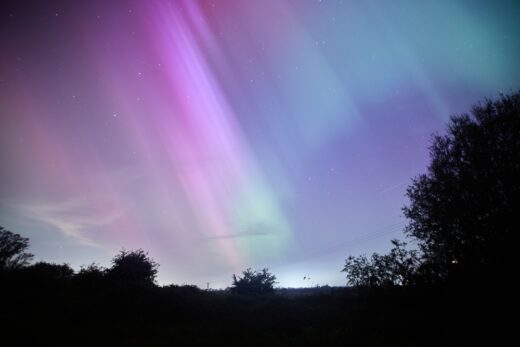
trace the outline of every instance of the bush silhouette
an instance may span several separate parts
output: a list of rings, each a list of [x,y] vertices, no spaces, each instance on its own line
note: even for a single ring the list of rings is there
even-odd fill
[[[29,245],[29,239],[20,236],[7,230],[0,226],[0,270],[8,270],[17,269],[27,265],[33,257],[32,254],[25,252]]]
[[[388,254],[384,255],[374,253],[369,260],[364,254],[357,257],[349,256],[342,271],[347,273],[347,284],[352,286],[359,287],[391,286],[400,285],[408,285],[413,283],[420,263],[420,258],[417,250],[406,250],[406,243],[395,239],[391,241],[394,246]]]
[[[67,281],[73,278],[74,274],[74,270],[67,264],[58,264],[40,261],[23,269],[24,276],[28,279],[33,283],[46,284],[51,284],[53,283]]]
[[[80,270],[74,277],[74,281],[77,286],[86,287],[93,287],[98,286],[105,281],[106,270],[95,263],[91,263],[90,265],[86,266],[82,266]]]
[[[124,283],[135,284],[154,284],[159,265],[152,259],[141,249],[131,251],[121,250],[112,260],[112,266],[106,272],[106,274],[109,279]]]
[[[267,268],[265,268],[260,271],[254,271],[249,268],[242,272],[242,277],[237,276],[233,273],[233,283],[231,288],[231,292],[239,294],[261,294],[270,293],[274,291],[274,285],[276,282],[276,278],[273,274],[269,273]]]

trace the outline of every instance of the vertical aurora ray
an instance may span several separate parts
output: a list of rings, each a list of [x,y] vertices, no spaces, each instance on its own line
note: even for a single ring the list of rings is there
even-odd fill
[[[193,211],[198,215],[197,228],[208,237],[214,239],[219,248],[237,269],[258,256],[275,256],[290,244],[290,228],[278,206],[275,196],[265,182],[232,110],[207,64],[197,42],[200,37],[214,45],[212,36],[205,26],[196,2],[187,1],[177,5],[163,4],[153,8],[157,11],[152,14],[153,27],[151,31],[155,38],[156,47],[168,76],[169,88],[167,92],[171,95],[171,113],[164,116],[168,119],[161,136],[172,162],[176,167],[176,176]]]

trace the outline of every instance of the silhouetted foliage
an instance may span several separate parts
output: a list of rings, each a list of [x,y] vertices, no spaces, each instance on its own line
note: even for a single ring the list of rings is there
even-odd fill
[[[101,339],[109,345],[179,345],[202,346],[217,345],[236,346],[297,345],[330,346],[355,345],[386,346],[443,345],[447,336],[457,346],[461,337],[467,340],[460,324],[461,314],[473,308],[466,316],[479,318],[465,321],[471,324],[481,322],[481,315],[474,314],[477,300],[479,314],[485,295],[479,294],[451,297],[433,287],[392,286],[360,296],[358,290],[326,287],[285,290],[277,290],[271,295],[235,295],[223,290],[201,290],[191,285],[173,285],[162,287],[151,285],[127,286],[111,280],[104,269],[95,264],[84,267],[75,275],[69,266],[41,262],[21,269],[2,273],[2,304],[0,312],[0,323],[3,327],[1,342],[17,341],[17,345],[65,344],[71,341],[80,345],[97,345]],[[242,277],[233,276],[239,292],[259,294],[272,291],[275,278],[266,268],[260,272],[247,269]],[[142,250],[120,253],[113,259],[127,259],[129,255],[137,253],[141,263],[150,261]],[[398,263],[406,263],[407,255],[400,250],[406,245],[396,242],[394,257]],[[497,300],[493,300],[493,307],[497,306]],[[114,262],[114,267],[124,262]]]
[[[520,92],[507,96],[502,95],[498,100],[488,100],[473,107],[471,114],[464,114],[452,117],[445,135],[435,135],[430,150],[431,161],[426,173],[415,178],[406,191],[411,203],[402,209],[409,220],[406,230],[407,235],[418,241],[420,248],[424,254],[423,274],[433,281],[464,277],[471,280],[481,280],[485,278],[504,279],[511,273],[516,255],[516,242],[513,236],[519,229],[518,207],[520,203]]]
[[[172,293],[184,295],[196,294],[200,294],[202,292],[201,289],[194,285],[190,285],[186,284],[180,285],[171,284],[169,285],[161,287],[166,291]]]
[[[32,254],[25,252],[29,245],[29,239],[19,235],[0,227],[0,270],[11,270],[20,268],[29,264],[33,256]]]
[[[72,278],[74,274],[74,270],[67,264],[59,264],[44,262],[40,261],[25,268],[24,270],[25,274],[29,276],[30,279],[37,281],[44,281],[44,282],[60,280],[68,280]]]
[[[92,263],[87,266],[82,266],[80,270],[74,277],[76,284],[86,287],[90,287],[98,285],[105,279],[106,269],[102,267],[95,263]]]
[[[393,286],[398,285],[408,285],[413,283],[418,268],[420,264],[420,259],[417,250],[406,250],[406,243],[395,239],[391,241],[394,246],[388,254],[382,255],[374,252],[369,260],[364,254],[357,257],[349,256],[342,271],[347,273],[347,281],[348,285],[359,287]]]
[[[131,251],[121,250],[112,260],[112,267],[106,271],[107,276],[109,279],[118,281],[123,283],[142,284],[154,284],[159,265],[154,260],[149,257],[147,252],[146,252],[141,249]]]
[[[249,268],[242,272],[242,277],[237,276],[233,273],[233,283],[231,289],[232,293],[243,294],[259,294],[272,293],[274,290],[274,285],[276,282],[276,278],[273,274],[269,273],[267,268],[265,268],[260,271],[254,271],[250,268]]]
[[[365,256],[348,257],[342,271],[347,272],[347,284],[355,286],[382,286],[405,285],[415,283],[438,283],[448,280],[461,281],[492,280],[502,283],[513,270],[515,250],[513,234],[520,227],[515,208],[520,204],[520,94],[516,93],[509,96],[502,96],[497,100],[487,100],[482,104],[473,107],[472,113],[451,117],[446,135],[435,135],[430,150],[431,161],[426,173],[414,179],[406,191],[411,203],[402,209],[409,222],[405,229],[406,235],[417,242],[420,252],[404,250],[405,243],[393,240],[394,248],[386,255],[373,254],[370,259]]]

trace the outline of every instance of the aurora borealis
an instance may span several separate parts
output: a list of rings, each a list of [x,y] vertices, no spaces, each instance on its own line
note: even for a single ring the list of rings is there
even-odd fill
[[[520,88],[520,7],[516,1],[284,1],[280,0],[144,1],[33,1],[2,4],[0,38],[0,225],[30,238],[36,260],[70,263],[75,268],[95,261],[105,265],[120,248],[145,248],[160,265],[159,282],[192,283],[200,286],[225,287],[231,283],[231,275],[249,267],[269,267],[282,286],[341,285],[345,283],[341,268],[347,255],[388,250],[390,238],[403,238],[401,208],[406,202],[404,195],[409,180],[425,170],[431,133],[443,131],[448,115],[467,111],[476,101]]]

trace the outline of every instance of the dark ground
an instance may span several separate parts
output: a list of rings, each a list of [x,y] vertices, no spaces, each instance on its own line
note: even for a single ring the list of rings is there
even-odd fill
[[[333,288],[324,294],[297,295],[282,291],[270,295],[252,296],[233,295],[222,291],[207,292],[188,286],[155,287],[147,286],[121,286],[103,283],[87,286],[70,280],[35,283],[4,281],[2,285],[2,306],[0,315],[2,346],[78,345],[101,346],[119,345],[126,346],[199,346],[449,346],[502,345],[498,341],[511,333],[502,322],[507,320],[505,315],[510,308],[506,299],[488,287],[468,290],[446,287],[400,287],[362,291],[345,288]]]

